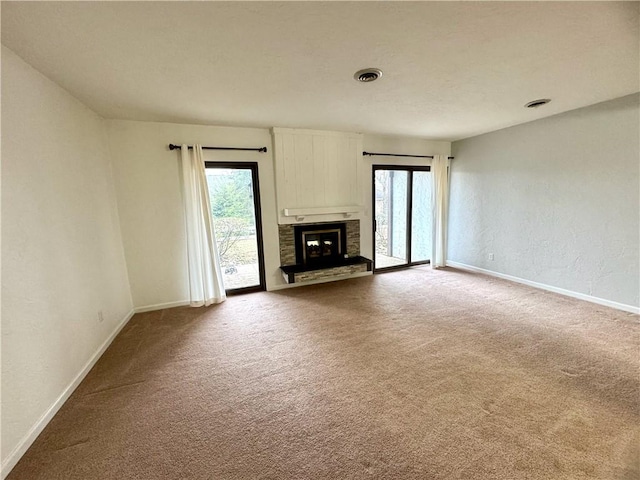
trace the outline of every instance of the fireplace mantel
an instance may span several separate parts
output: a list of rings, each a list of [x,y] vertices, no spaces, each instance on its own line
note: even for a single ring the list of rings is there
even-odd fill
[[[345,218],[349,218],[354,214],[359,213],[363,210],[361,206],[355,205],[351,206],[321,207],[297,208],[287,208],[283,209],[283,215],[287,217],[295,217],[297,221],[303,221],[306,217],[320,215],[328,215],[341,214]]]

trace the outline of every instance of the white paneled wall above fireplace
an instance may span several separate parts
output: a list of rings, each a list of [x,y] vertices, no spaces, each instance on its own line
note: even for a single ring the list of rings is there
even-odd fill
[[[362,197],[362,169],[358,167],[362,160],[362,134],[281,128],[273,128],[278,222],[282,224],[339,220],[347,218],[359,218],[364,209]]]

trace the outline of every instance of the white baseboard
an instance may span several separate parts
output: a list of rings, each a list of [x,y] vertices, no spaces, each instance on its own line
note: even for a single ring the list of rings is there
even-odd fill
[[[597,304],[636,314],[640,314],[640,307],[637,307],[616,302],[589,295],[576,292],[544,284],[497,272],[452,261],[446,261],[447,266],[473,272],[480,273],[507,280],[563,295]]]
[[[182,301],[171,302],[165,303],[145,306],[141,307],[137,307],[133,309],[135,313],[141,313],[171,308],[190,305],[190,303],[187,299]]]
[[[20,459],[74,391],[99,359],[122,329],[134,315],[134,310],[131,310],[92,356],[73,380],[64,390],[56,400],[32,427],[14,449],[7,457],[1,467],[1,476],[3,480],[16,465]]]
[[[273,285],[268,291],[274,291],[279,290],[299,287],[316,284],[325,283],[336,281],[367,276],[372,275],[373,272],[369,271],[365,272],[358,272],[356,273],[337,276],[303,282],[288,284]]]

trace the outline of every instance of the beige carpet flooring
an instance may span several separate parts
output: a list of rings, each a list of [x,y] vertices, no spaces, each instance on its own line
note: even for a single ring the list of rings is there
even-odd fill
[[[639,317],[501,280],[449,269],[414,268],[404,271],[282,291],[231,297],[223,304],[208,308],[179,308],[136,315],[11,473],[8,480],[67,479],[623,479],[639,479]]]

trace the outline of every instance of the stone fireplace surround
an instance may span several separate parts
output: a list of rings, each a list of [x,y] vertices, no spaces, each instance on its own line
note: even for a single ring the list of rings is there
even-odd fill
[[[318,280],[328,280],[334,277],[341,277],[356,273],[371,271],[372,261],[360,256],[360,220],[345,220],[346,234],[346,253],[349,257],[343,261],[341,265],[327,268],[307,267],[296,263],[296,252],[294,228],[294,224],[279,224],[280,261],[284,279],[289,283],[297,283]],[[314,225],[335,224],[334,222],[308,222]]]

